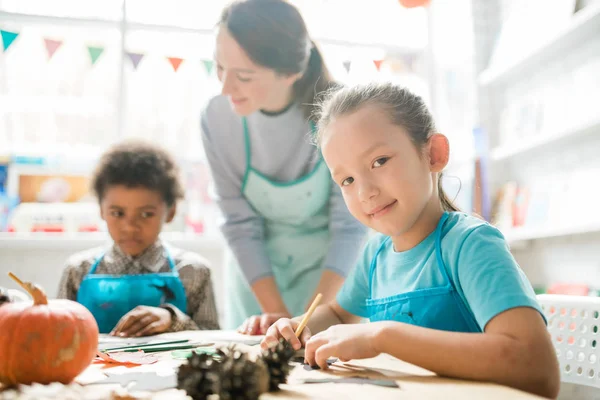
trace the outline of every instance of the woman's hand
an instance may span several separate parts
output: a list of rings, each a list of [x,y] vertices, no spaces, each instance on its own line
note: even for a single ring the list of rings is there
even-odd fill
[[[379,324],[373,323],[360,323],[362,324],[336,325],[311,337],[305,344],[305,359],[306,363],[312,366],[318,365],[322,370],[327,368],[327,359],[331,357],[336,357],[343,361],[348,361],[352,359],[358,359],[371,358],[381,354],[376,348],[374,339],[379,329]]]
[[[286,312],[281,312],[279,313],[264,313],[266,314],[252,316],[245,320],[243,324],[238,328],[238,332],[243,334],[252,335],[264,335],[267,331],[271,325],[281,318],[290,318],[291,316]]]
[[[167,331],[171,325],[172,321],[172,314],[166,309],[157,307],[143,306],[138,306],[121,318],[110,334],[116,336],[127,337],[144,336],[161,333]]]

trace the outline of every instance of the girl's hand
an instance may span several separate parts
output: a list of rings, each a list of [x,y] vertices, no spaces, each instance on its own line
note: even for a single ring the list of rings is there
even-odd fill
[[[291,316],[287,313],[264,313],[266,314],[252,316],[245,320],[243,324],[236,330],[240,333],[250,335],[264,335],[267,331],[270,326],[274,323],[281,318],[290,318]]]
[[[171,325],[172,321],[171,313],[166,309],[157,307],[143,306],[137,306],[121,318],[110,334],[115,336],[128,337],[153,335],[167,331]]]
[[[308,340],[310,339],[311,335],[309,328],[305,326],[299,339],[295,335],[295,331],[299,324],[299,322],[288,318],[282,318],[276,322],[267,330],[266,335],[261,344],[261,348],[266,350],[268,348],[277,344],[280,338],[283,338],[290,343],[295,350],[298,350],[305,345]]]
[[[335,325],[319,333],[312,337],[306,342],[305,359],[306,363],[312,366],[318,365],[322,369],[327,369],[327,359],[331,357],[336,357],[344,362],[353,359],[358,359],[371,358],[380,354],[375,345],[375,337],[379,328],[379,324],[373,323],[360,323],[362,324],[340,325]]]

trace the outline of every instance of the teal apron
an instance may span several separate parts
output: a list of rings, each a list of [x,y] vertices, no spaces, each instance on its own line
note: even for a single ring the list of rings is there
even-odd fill
[[[244,134],[247,164],[242,189],[242,193],[251,206],[264,220],[265,244],[275,281],[289,312],[294,316],[303,313],[318,284],[322,274],[322,264],[329,247],[329,201],[332,183],[328,168],[321,158],[310,173],[294,181],[282,183],[271,180],[252,167],[250,139],[246,118],[243,118]],[[227,328],[234,329],[240,326],[246,318],[263,313],[240,267],[234,257],[229,257],[225,277],[228,287],[228,294],[225,299],[225,318]]]
[[[481,332],[480,328],[472,314],[467,308],[454,286],[448,274],[442,258],[441,248],[442,228],[449,215],[445,212],[438,223],[435,233],[435,249],[437,265],[445,282],[442,286],[421,289],[384,298],[375,299],[371,298],[365,300],[369,316],[370,322],[383,321],[397,321],[434,329],[459,332]],[[370,268],[370,285],[372,289],[377,257],[389,239],[388,237],[381,245],[373,258]]]
[[[96,269],[103,258],[104,254],[97,258],[89,272],[82,281],[77,296],[77,301],[86,307],[96,319],[100,333],[109,333],[123,316],[136,307],[140,305],[157,307],[166,303],[172,304],[185,313],[187,304],[185,290],[176,270],[174,262],[169,251],[165,247],[165,254],[171,271],[166,273],[154,273],[131,275],[113,275],[95,274]]]

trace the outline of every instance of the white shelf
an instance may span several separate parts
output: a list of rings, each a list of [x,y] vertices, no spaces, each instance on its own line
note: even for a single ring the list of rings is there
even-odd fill
[[[513,144],[502,145],[492,150],[490,158],[494,161],[499,161],[507,159],[517,155],[523,154],[545,146],[555,145],[580,138],[594,132],[600,132],[600,116],[595,120],[586,122],[574,127],[549,134],[539,134]]]
[[[81,233],[59,234],[37,233],[0,233],[0,249],[21,250],[25,249],[40,250],[71,250],[75,251],[87,249],[105,245],[111,242],[108,233],[98,232],[96,233]],[[206,249],[218,250],[224,248],[224,241],[221,236],[213,235],[203,235],[173,232],[165,232],[160,236],[175,247],[186,249],[191,249],[200,247]]]
[[[600,233],[600,221],[596,221],[583,224],[570,226],[546,227],[529,228],[527,227],[515,228],[503,231],[504,236],[509,243],[514,243],[542,239],[583,234]]]
[[[595,5],[591,5],[574,14],[570,24],[559,30],[552,36],[548,36],[546,40],[534,48],[529,53],[497,66],[492,65],[480,74],[479,79],[480,85],[485,86],[495,85],[506,81],[513,77],[519,75],[524,77],[534,72],[535,69],[546,62],[556,59],[557,55],[563,53],[569,49],[587,41],[595,35],[600,34],[600,4]]]

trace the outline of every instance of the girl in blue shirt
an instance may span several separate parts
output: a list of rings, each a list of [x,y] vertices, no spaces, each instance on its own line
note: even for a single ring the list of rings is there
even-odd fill
[[[355,218],[379,233],[368,242],[360,259],[334,300],[317,308],[299,339],[293,333],[302,317],[278,320],[268,331],[262,345],[264,349],[283,337],[297,349],[304,345],[307,363],[327,368],[326,360],[333,355],[345,360],[375,357],[381,353],[386,353],[445,376],[495,382],[549,397],[556,397],[559,385],[558,364],[542,314],[530,284],[512,256],[502,234],[484,221],[460,212],[445,195],[440,184],[441,174],[449,159],[448,138],[437,132],[431,115],[422,99],[405,89],[392,84],[372,84],[338,90],[322,106],[318,129],[318,143],[334,180],[341,188],[346,204]],[[369,318],[370,324],[359,324],[361,318]]]

